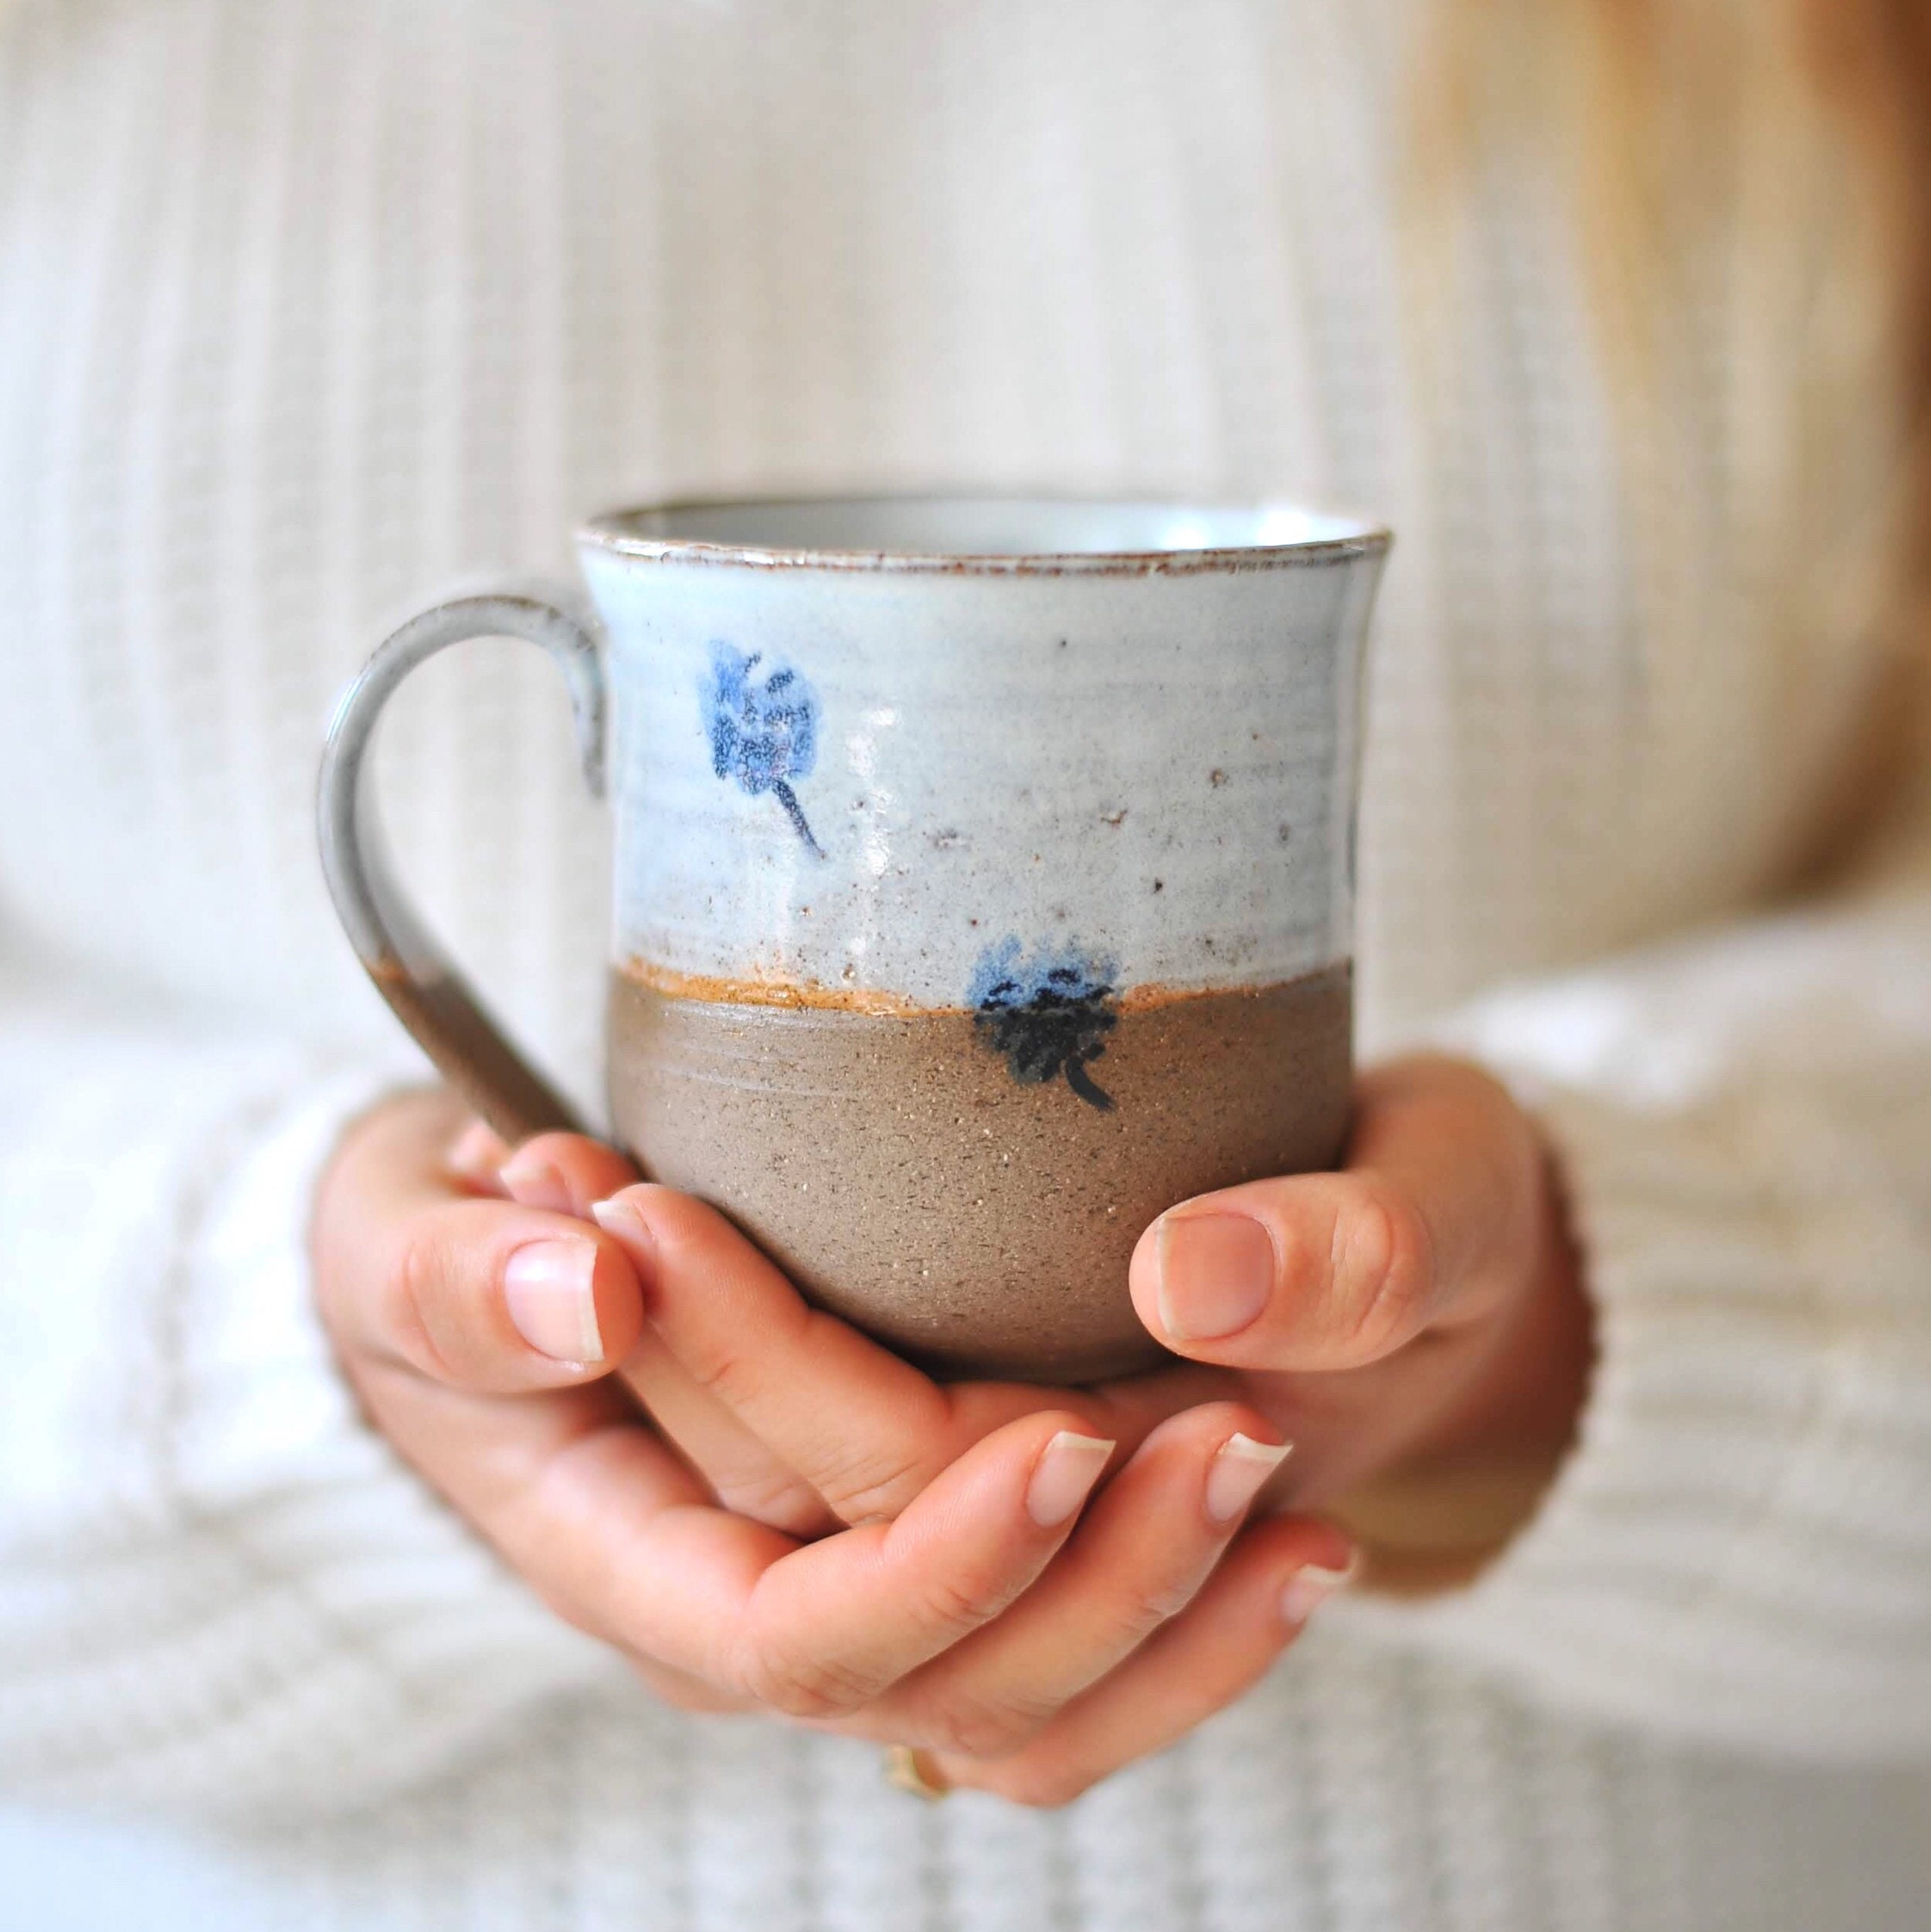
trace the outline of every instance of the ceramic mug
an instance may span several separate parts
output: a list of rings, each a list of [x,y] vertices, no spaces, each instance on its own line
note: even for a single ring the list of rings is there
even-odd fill
[[[1156,1354],[1128,1299],[1126,1264],[1140,1231],[1173,1201],[1254,1177],[1331,1166],[1349,1115],[1354,823],[1363,638],[1389,537],[1374,526],[1298,510],[1097,502],[882,498],[678,504],[599,518],[579,538],[594,616],[561,593],[514,590],[442,604],[392,634],[343,701],[324,755],[319,798],[323,861],[341,918],[374,982],[446,1078],[508,1139],[577,1122],[487,1015],[397,891],[368,810],[366,752],[381,705],[407,671],[443,647],[481,635],[524,637],[550,653],[569,684],[587,777],[602,789],[606,755],[616,834],[608,1078],[616,1136],[649,1176],[721,1207],[816,1301],[938,1369],[1076,1381],[1128,1370]]]

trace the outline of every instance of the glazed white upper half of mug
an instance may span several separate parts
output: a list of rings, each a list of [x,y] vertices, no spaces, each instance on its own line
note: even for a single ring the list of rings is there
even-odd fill
[[[1362,643],[1387,538],[1372,526],[1285,508],[1236,510],[1127,504],[893,499],[691,507],[604,519],[584,533],[582,562],[608,636],[616,826],[616,953],[670,973],[941,1009],[979,1005],[991,988],[1183,991],[1274,984],[1349,956]]]

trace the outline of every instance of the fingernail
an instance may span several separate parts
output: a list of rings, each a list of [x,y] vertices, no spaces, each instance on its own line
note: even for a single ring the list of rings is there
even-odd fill
[[[575,1212],[572,1195],[560,1169],[548,1158],[526,1148],[505,1162],[499,1170],[499,1179],[519,1204],[568,1214]]]
[[[504,1293],[510,1318],[518,1333],[533,1349],[552,1359],[575,1364],[601,1361],[603,1352],[595,1303],[593,1278],[598,1251],[592,1241],[564,1238],[537,1242],[514,1251],[504,1268]]]
[[[1291,1443],[1268,1444],[1237,1432],[1223,1445],[1210,1465],[1204,1492],[1204,1505],[1208,1518],[1219,1525],[1230,1523],[1242,1513],[1271,1474],[1291,1453]]]
[[[500,1137],[482,1121],[472,1121],[459,1136],[446,1156],[446,1164],[451,1171],[481,1186],[489,1187],[495,1182],[504,1154],[504,1145]]]
[[[654,1248],[654,1242],[647,1224],[633,1205],[615,1197],[591,1204],[588,1212],[598,1225],[613,1235],[645,1248]]]
[[[1335,1570],[1312,1565],[1303,1567],[1288,1582],[1281,1592],[1281,1608],[1284,1619],[1292,1626],[1302,1625],[1327,1599],[1346,1586],[1359,1573],[1360,1565],[1358,1554],[1352,1557],[1345,1569]]]
[[[1061,1431],[1050,1440],[1036,1465],[1027,1491],[1026,1506],[1032,1520],[1041,1528],[1055,1528],[1066,1522],[1080,1509],[1100,1476],[1116,1444],[1112,1441],[1091,1438],[1071,1431]]]
[[[1157,1234],[1158,1309],[1165,1332],[1177,1342],[1210,1340],[1230,1336],[1248,1326],[1261,1312],[1272,1292],[1275,1263],[1274,1245],[1264,1227],[1245,1215],[1205,1213],[1161,1217]]]

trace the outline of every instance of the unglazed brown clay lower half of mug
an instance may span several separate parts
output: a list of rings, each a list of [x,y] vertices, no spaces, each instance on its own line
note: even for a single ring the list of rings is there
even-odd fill
[[[1141,1231],[1165,1208],[1196,1193],[1269,1174],[1331,1166],[1347,1130],[1351,1078],[1351,971],[1345,964],[1264,988],[1168,995],[1143,988],[1046,1038],[969,1010],[874,1010],[848,996],[792,987],[692,980],[634,963],[611,975],[609,1048],[613,1114],[619,1135],[653,1179],[703,1197],[727,1212],[815,1302],[937,1371],[1077,1383],[1144,1368],[1162,1358],[1135,1317],[1127,1291],[1128,1262]]]

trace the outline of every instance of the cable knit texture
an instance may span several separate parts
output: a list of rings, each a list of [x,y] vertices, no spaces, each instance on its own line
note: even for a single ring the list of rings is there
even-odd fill
[[[1865,587],[1891,478],[1870,346],[1843,326],[1829,184],[1775,202],[1803,273],[1767,285],[1719,246],[1684,317],[1695,514],[1620,440],[1559,169],[1478,169],[1459,188],[1458,269],[1419,300],[1402,216],[1413,0],[991,0],[959,8],[833,0],[19,0],[0,17],[0,1779],[22,1805],[107,1805],[120,1821],[0,1815],[5,1924],[874,1929],[1887,1927],[1911,1923],[1931,1883],[1931,884],[1920,834],[1858,895],[1766,923],[1753,912],[1851,762],[1878,671]],[[1400,533],[1379,623],[1363,836],[1362,1024],[1370,1051],[1432,1032],[1489,1060],[1541,1111],[1565,1160],[1604,1344],[1582,1441],[1530,1528],[1472,1589],[1423,1605],[1339,1602],[1266,1684],[1183,1746],[1048,1818],[969,1796],[928,1812],[880,1788],[872,1753],[831,1740],[664,1713],[502,1570],[359,1421],[308,1310],[303,1241],[314,1179],[341,1125],[415,1066],[334,932],[312,856],[311,775],[327,703],[390,620],[461,579],[567,566],[571,524],[594,508],[681,489],[946,480],[1305,497],[1370,508]],[[568,1084],[594,1098],[606,847],[545,667],[507,645],[432,666],[399,704],[384,778],[405,864],[462,955]],[[1696,567],[1661,620],[1644,532],[1691,534]]]

